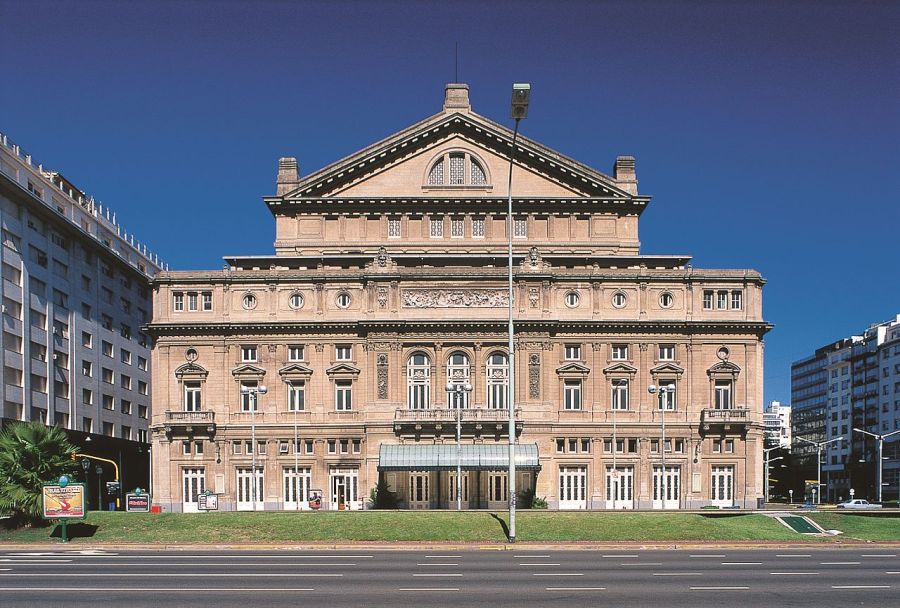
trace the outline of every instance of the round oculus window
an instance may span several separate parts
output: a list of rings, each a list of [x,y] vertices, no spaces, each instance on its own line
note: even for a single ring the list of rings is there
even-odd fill
[[[248,293],[243,296],[242,301],[242,305],[244,309],[250,310],[254,309],[257,305],[257,300],[256,296],[251,293]]]
[[[574,291],[571,291],[565,294],[565,305],[570,308],[574,308],[578,306],[580,301],[580,297],[578,293]]]
[[[660,294],[659,301],[661,308],[671,308],[674,302],[674,296],[669,292],[664,292]]]
[[[351,297],[349,293],[345,292],[341,292],[337,294],[335,301],[336,305],[340,308],[349,308],[351,301]]]
[[[618,308],[622,308],[626,305],[627,299],[627,295],[623,292],[616,292],[612,297],[612,303],[614,307]]]
[[[295,292],[290,295],[289,300],[289,304],[291,308],[295,309],[299,309],[303,307],[304,301],[303,296],[299,292]]]

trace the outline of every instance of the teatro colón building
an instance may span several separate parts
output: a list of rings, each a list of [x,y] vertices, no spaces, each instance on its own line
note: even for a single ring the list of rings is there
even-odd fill
[[[274,192],[262,198],[275,220],[274,252],[266,256],[225,256],[225,269],[159,272],[153,280],[152,421],[153,503],[166,511],[368,509],[377,486],[405,509],[450,509],[465,508],[506,508],[510,385],[507,272],[508,229],[513,237],[514,384],[516,489],[520,509],[537,497],[553,509],[695,509],[705,507],[756,507],[762,496],[763,335],[772,327],[761,318],[763,277],[752,269],[696,269],[687,255],[642,255],[638,223],[651,198],[639,193],[634,157],[620,155],[606,174],[520,135],[513,146],[513,130],[472,111],[466,84],[449,84],[435,114],[317,171],[302,174],[297,158],[280,158]],[[508,175],[512,164],[513,216],[507,220]]]

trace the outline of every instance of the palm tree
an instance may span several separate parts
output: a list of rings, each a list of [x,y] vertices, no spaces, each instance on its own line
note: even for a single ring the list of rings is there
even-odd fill
[[[15,422],[0,432],[0,513],[10,513],[15,524],[36,522],[42,517],[42,485],[57,480],[61,474],[71,474],[76,468],[73,458],[77,451],[60,428],[46,426],[38,422]]]

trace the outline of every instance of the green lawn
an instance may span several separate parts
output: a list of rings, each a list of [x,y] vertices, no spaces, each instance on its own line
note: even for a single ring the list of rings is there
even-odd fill
[[[92,512],[84,523],[69,526],[75,543],[139,543],[158,544],[181,543],[221,544],[229,543],[354,542],[358,541],[389,542],[472,542],[501,543],[505,541],[506,514],[481,512],[407,512],[374,511],[368,512],[274,513],[140,514]],[[682,513],[568,513],[531,511],[519,513],[517,536],[520,541],[562,542],[603,541],[683,542],[688,541],[829,541],[795,534],[771,518],[760,515],[705,515]],[[845,534],[834,539],[900,540],[900,518],[874,518],[831,513],[812,516],[824,527],[843,530]],[[54,527],[16,530],[0,530],[0,542],[47,542]]]

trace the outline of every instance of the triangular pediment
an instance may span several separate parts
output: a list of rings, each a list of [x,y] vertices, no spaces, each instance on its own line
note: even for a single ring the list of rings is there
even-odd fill
[[[717,375],[724,376],[737,376],[741,371],[739,366],[729,361],[720,361],[708,369],[707,372],[709,376],[713,376]]]
[[[625,363],[620,362],[611,365],[603,369],[603,373],[607,375],[612,374],[628,374],[632,375],[637,373],[637,368]]]
[[[505,197],[507,193],[507,175],[513,136],[512,130],[470,111],[444,111],[389,136],[355,153],[300,179],[291,190],[280,197],[266,197],[268,202],[337,197],[345,198],[430,196],[439,197],[469,195]],[[519,192],[540,197],[598,197],[631,200],[636,197],[612,177],[567,157],[519,134],[516,143],[514,182]],[[458,151],[471,154],[485,164],[489,187],[472,186],[437,188],[426,188],[428,170],[435,158],[444,151]]]
[[[280,369],[278,372],[282,377],[286,377],[307,376],[312,375],[313,371],[312,369],[303,365],[294,363],[296,364],[290,364]]]
[[[331,367],[326,370],[326,374],[330,376],[339,375],[357,375],[360,373],[360,369],[352,365],[344,363],[340,363]]]
[[[232,375],[236,377],[261,377],[266,374],[266,370],[250,364],[244,364],[237,367],[232,370]]]
[[[174,373],[177,379],[190,378],[206,378],[208,375],[208,370],[196,363],[192,362],[188,362],[181,365],[174,370]]]
[[[664,363],[651,368],[650,373],[653,375],[674,375],[679,376],[684,373],[684,369],[681,367],[672,363]]]
[[[576,362],[572,362],[563,365],[556,369],[556,373],[559,375],[577,375],[586,376],[591,372],[590,368],[582,364]]]

